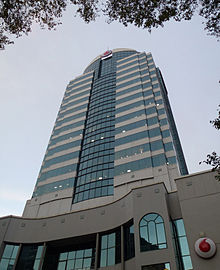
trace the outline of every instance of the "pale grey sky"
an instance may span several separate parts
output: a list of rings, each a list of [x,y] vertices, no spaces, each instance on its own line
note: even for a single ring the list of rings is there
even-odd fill
[[[164,28],[156,29],[150,34],[145,30],[131,26],[127,28],[118,23],[107,24],[101,17],[94,23],[88,25],[68,11],[62,20],[63,24],[54,31],[41,30],[36,25],[30,35],[15,40],[15,45],[8,46],[5,51],[0,51],[0,121],[1,125],[0,144],[0,216],[12,214],[21,215],[26,200],[30,198],[34,187],[47,145],[67,83],[82,73],[86,66],[98,55],[102,53],[107,49],[120,48],[132,48],[138,51],[152,52],[156,64],[161,70],[168,90],[170,101],[190,173],[201,171],[210,168],[205,165],[198,165],[199,161],[205,159],[206,155],[214,150],[220,153],[220,133],[209,125],[209,121],[217,116],[217,107],[220,101],[220,44],[215,38],[205,35],[200,19],[196,18],[189,22],[176,23],[172,22],[166,24]]]

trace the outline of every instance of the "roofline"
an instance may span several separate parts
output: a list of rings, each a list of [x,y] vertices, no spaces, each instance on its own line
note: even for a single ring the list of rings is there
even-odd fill
[[[136,50],[128,48],[118,48],[111,50],[113,53],[123,51],[131,51],[138,52]],[[101,57],[103,53],[99,55],[93,59],[85,69],[85,70],[93,63]]]

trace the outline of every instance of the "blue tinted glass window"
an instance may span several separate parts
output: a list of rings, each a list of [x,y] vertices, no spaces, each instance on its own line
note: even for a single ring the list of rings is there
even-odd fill
[[[141,120],[130,124],[121,126],[116,128],[115,130],[115,134],[118,134],[122,132],[123,133],[129,130],[133,130],[133,129],[141,127],[146,125],[146,120]]]
[[[135,72],[134,72],[128,75],[122,76],[124,77],[117,78],[117,83],[118,83],[127,79],[130,78],[140,75],[140,73],[141,72],[137,71]]]
[[[72,101],[65,105],[61,106],[61,108],[62,110],[67,109],[67,108],[83,102],[86,101],[88,101],[89,97],[87,96],[85,97],[84,97],[80,99],[73,101]]]
[[[76,122],[62,127],[58,129],[56,129],[53,131],[53,135],[57,135],[62,132],[68,130],[84,125],[85,120],[81,120],[81,121]]]
[[[54,138],[54,136],[51,137],[50,143],[49,145],[51,146],[57,143],[58,142],[63,141],[69,139],[71,139],[77,136],[82,135],[83,130],[81,129],[78,130],[73,132],[71,132],[69,133],[64,135],[60,135],[59,137]]]
[[[154,88],[158,88],[159,86],[159,84],[157,83],[155,84],[153,84],[152,87]]]
[[[63,252],[59,254],[57,269],[60,270],[70,270],[89,269],[94,269],[95,253],[95,249],[93,248],[86,248],[88,249],[82,248],[84,249],[72,250],[74,251]]]
[[[138,64],[138,60],[135,60],[129,63],[126,63],[123,65],[117,67],[117,71],[121,71],[120,70],[133,65]],[[132,59],[127,60],[129,61]],[[120,62],[119,64],[121,64]]]
[[[163,149],[163,142],[160,140],[158,140],[150,143],[151,149],[151,151],[155,151],[161,149]]]
[[[165,130],[163,131],[162,132],[162,137],[165,138],[170,136],[170,131],[169,130]]]
[[[45,172],[42,173],[38,179],[38,182],[43,181],[49,178],[64,174],[75,171],[76,169],[77,164],[73,164],[65,166],[64,166],[60,168],[55,169]]]
[[[151,213],[146,215],[141,219],[139,224],[140,236],[140,246],[141,252],[146,251],[156,250],[160,249],[167,248],[166,238],[164,224],[163,219],[159,214],[155,213]]]
[[[126,74],[129,72],[136,70],[140,69],[139,68],[139,66],[137,65],[135,66],[119,72],[117,72],[117,77],[121,75]]]
[[[165,113],[165,109],[163,108],[158,110],[158,115],[166,114]]]
[[[69,178],[69,179],[58,181],[49,184],[38,186],[34,192],[32,197],[34,197],[41,196],[41,195],[53,192],[60,190],[66,189],[68,188],[72,188],[74,185],[75,178]]]
[[[63,100],[63,104],[65,104],[71,100],[82,96],[88,94],[89,94],[90,91],[89,90],[85,90],[85,91],[80,92],[74,95],[69,96],[71,95],[69,94],[65,95],[65,99]]]
[[[81,87],[78,87],[75,89],[74,85],[70,87],[67,87],[67,90],[73,90],[70,92],[74,92],[74,93],[78,92],[82,90],[84,90],[90,87],[91,85],[91,83],[87,84],[86,84]]]
[[[145,100],[144,101],[146,106],[152,104],[156,103],[155,102],[154,98],[150,98]]]
[[[90,102],[88,105],[88,117],[85,126],[85,132],[81,142],[81,149],[82,149],[79,162],[80,166],[77,167],[74,191],[73,203],[75,203],[86,200],[103,196],[108,196],[113,195],[113,191],[114,147],[115,104],[115,90],[116,84],[115,61],[114,57],[104,60],[99,63],[99,69],[96,73],[91,91],[91,97]]]
[[[48,150],[47,154],[46,155],[46,156],[50,156],[54,154],[55,153],[68,149],[78,146],[80,146],[81,140],[76,140],[78,141],[74,141],[70,143],[67,143],[63,145],[58,146]]]
[[[121,254],[120,250],[121,246],[120,239],[120,232],[118,229],[116,232],[112,232],[101,236],[101,240],[100,247],[101,245],[100,258],[100,262],[99,260],[100,267],[104,267],[114,265],[117,263],[119,263],[121,260]]]
[[[119,175],[132,172],[133,171],[135,171],[147,168],[152,167],[152,165],[151,158],[144,158],[146,159],[142,159],[126,163],[121,165],[115,166],[115,174],[116,176]]]
[[[165,154],[158,154],[160,155],[153,156],[152,159],[153,167],[161,166],[162,165],[166,164],[166,159]]]
[[[151,129],[149,131],[149,136],[150,138],[158,136],[162,135],[161,134],[161,132],[159,127]]]
[[[116,114],[129,110],[133,108],[138,107],[142,105],[143,105],[143,100],[141,100],[136,102],[120,107],[121,108],[116,108]]]
[[[126,82],[122,83],[116,87],[116,91],[117,90],[119,89],[127,86],[135,83],[139,83],[137,82],[141,83],[141,79],[139,78],[135,78],[137,79],[133,79]]]
[[[188,270],[193,268],[192,265],[189,248],[186,235],[184,226],[183,219],[179,219],[172,222],[173,228],[174,237],[176,248],[176,253],[178,261],[179,266],[184,270]]]
[[[57,127],[63,124],[64,123],[68,122],[72,120],[80,118],[86,116],[86,112],[81,112],[81,113],[71,116],[65,118],[61,120],[57,119],[59,120],[57,121],[55,126]]]
[[[38,270],[38,265],[39,267],[41,257],[43,250],[43,245],[38,246],[40,245],[33,244],[29,245],[22,245],[18,260],[16,264],[16,269],[21,270],[25,269],[29,269]]]
[[[175,164],[176,162],[176,157],[174,156],[172,157],[168,157],[167,160],[169,164]]]
[[[68,160],[77,158],[79,154],[79,151],[77,151],[64,155],[54,158],[47,160],[45,160],[41,168],[41,170],[45,168],[47,168],[52,165],[55,164],[66,161]]]
[[[122,104],[121,103],[136,99],[137,98],[142,97],[142,93],[141,92],[137,92],[139,93],[136,93],[132,95],[126,97],[116,100],[116,105],[118,104]]]
[[[88,105],[87,106],[87,102],[86,104],[83,104],[79,106],[74,107],[76,106],[73,107],[73,108],[63,111],[60,112],[58,116],[60,118],[65,116],[71,113],[76,112],[82,109],[86,109]]]
[[[145,152],[150,151],[150,146],[147,142],[146,144],[144,144],[137,146],[132,147],[119,151],[115,152],[115,160],[129,157],[133,155],[141,154]]]
[[[143,83],[143,89],[148,89],[146,88],[152,87],[152,83],[150,82],[146,82],[148,83]],[[144,90],[144,95],[147,96],[148,94],[148,90],[146,90],[145,92]],[[148,78],[148,77],[147,76],[147,78]],[[152,93],[153,95],[153,92]]]
[[[142,88],[141,84],[131,87],[126,88],[126,89],[119,92],[117,90],[116,97],[117,97],[121,95],[127,94],[128,93],[133,92],[139,89],[143,89]]]
[[[166,118],[160,120],[160,124],[161,126],[169,124],[168,123],[168,122]]]
[[[145,115],[145,111],[143,110],[139,110],[139,111],[124,115],[125,116],[117,117],[116,119],[116,123],[119,123],[130,119],[137,118],[140,116]]]
[[[160,91],[156,91],[158,92],[154,92],[155,97],[158,96],[162,95],[161,94]]]
[[[173,143],[171,142],[166,143],[164,145],[165,151],[169,151],[173,150]]]
[[[148,135],[147,131],[142,131],[144,132],[141,132],[124,137],[120,138],[119,138],[115,140],[115,144],[116,146],[120,145],[134,141],[139,140],[143,138],[147,138],[148,136]]]
[[[13,269],[14,263],[15,265],[15,260],[17,256],[19,247],[19,245],[16,245],[6,244],[4,250],[2,257],[0,260],[0,269],[5,270],[9,269]]]
[[[147,125],[150,126],[156,124],[158,124],[158,117],[156,116],[154,117],[148,118],[147,121]]]
[[[156,107],[152,107],[147,109],[146,110],[146,114],[149,115],[157,112],[156,109]]]

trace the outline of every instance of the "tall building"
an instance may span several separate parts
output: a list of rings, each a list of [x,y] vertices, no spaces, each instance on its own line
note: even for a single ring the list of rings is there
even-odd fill
[[[188,175],[187,169],[177,131],[167,95],[167,91],[160,70],[156,66],[150,53],[142,53],[129,49],[116,49],[104,53],[93,60],[81,75],[70,82],[66,89],[31,200],[27,201],[22,217],[8,216],[0,218],[0,270],[136,270],[190,270],[194,269],[205,270],[219,270],[220,255],[216,249],[220,249],[219,232],[220,222],[218,210],[215,206],[220,204],[220,183],[215,180],[214,173],[210,172]]]
[[[176,190],[174,178],[180,175],[188,174],[176,127],[170,107],[166,88],[160,70],[156,67],[151,54],[142,53],[128,49],[115,49],[95,58],[85,70],[83,74],[70,82],[66,90],[48,146],[32,198],[28,203],[24,212],[24,217],[40,217],[70,212],[76,210],[81,210],[115,201],[127,194],[133,187],[145,186],[155,183],[164,182],[168,191]]]

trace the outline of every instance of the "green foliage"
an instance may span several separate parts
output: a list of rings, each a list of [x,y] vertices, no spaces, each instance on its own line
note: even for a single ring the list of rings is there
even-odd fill
[[[216,171],[218,174],[217,176],[216,174],[216,179],[220,181],[220,156],[217,155],[216,152],[212,152],[212,154],[208,154],[206,160],[199,163],[199,164],[204,163],[205,163],[212,166],[212,171]],[[218,108],[218,114],[217,118],[212,121],[210,121],[217,130],[220,130],[220,111]],[[220,105],[219,106],[220,108]]]
[[[216,152],[212,152],[212,154],[208,154],[207,157],[208,158],[204,161],[200,162],[200,164],[203,163],[205,163],[211,166],[212,166],[212,171],[216,171],[218,174],[214,177],[216,177],[216,179],[220,181],[220,156],[217,155]]]
[[[41,28],[47,27],[49,29],[53,29],[56,25],[60,23],[59,19],[66,7],[66,0],[55,0],[51,1],[43,0],[2,0],[0,3],[0,49],[4,49],[7,44],[14,43],[9,39],[8,35],[15,35],[17,38],[23,34],[28,34],[31,30],[32,23],[35,21],[41,26]]]
[[[212,121],[209,122],[218,130],[220,130],[220,109],[216,110],[218,111],[218,115],[217,118]],[[220,108],[220,105],[219,106]]]
[[[114,21],[118,21],[122,23],[126,26],[131,23],[139,27],[146,28],[149,32],[154,28],[159,26],[163,27],[165,22],[172,19],[176,21],[189,20],[197,13],[204,18],[205,28],[209,34],[219,38],[220,36],[220,0],[155,0],[108,0],[104,1],[96,0],[0,0],[0,49],[4,49],[6,45],[12,43],[10,39],[12,35],[18,37],[24,34],[28,34],[31,30],[32,23],[37,22],[43,28],[53,29],[59,24],[64,11],[70,3],[76,7],[76,13],[87,23],[93,21],[101,13],[107,17],[109,22]]]

